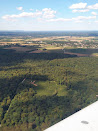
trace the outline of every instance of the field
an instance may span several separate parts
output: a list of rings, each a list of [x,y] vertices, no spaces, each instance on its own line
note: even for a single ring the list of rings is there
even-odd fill
[[[17,52],[25,52],[33,50],[26,47],[7,47],[9,48],[4,48],[6,49],[15,50]]]
[[[98,56],[98,53],[93,53],[92,56]]]
[[[95,53],[98,53],[98,49],[97,38],[95,37],[83,37],[67,36],[53,36],[51,37],[35,38],[28,38],[28,37],[24,39],[23,37],[20,38],[16,37],[12,38],[10,37],[9,39],[5,37],[3,39],[1,36],[0,43],[1,47],[5,48],[3,49],[8,49],[13,50],[17,52],[21,52],[36,53],[62,53],[66,54],[77,55],[78,57],[85,56],[95,56],[94,52]],[[8,39],[11,42],[7,42]]]

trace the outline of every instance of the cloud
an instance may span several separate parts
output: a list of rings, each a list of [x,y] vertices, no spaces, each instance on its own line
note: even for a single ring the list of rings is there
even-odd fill
[[[77,20],[74,22],[79,23],[83,23],[83,21],[81,20]]]
[[[96,4],[88,6],[86,7],[89,9],[98,9],[98,3],[96,3]]]
[[[14,19],[18,18],[29,17],[33,18],[37,18],[42,17],[40,18],[47,19],[54,18],[56,13],[56,11],[55,11],[50,8],[46,8],[42,9],[40,12],[40,10],[36,10],[35,12],[23,12],[19,14],[7,15],[3,16],[2,18],[6,20],[10,20],[16,18]]]
[[[83,2],[75,4],[74,4],[69,7],[71,9],[84,9],[87,5],[87,3],[81,3]]]
[[[98,21],[95,21],[95,23],[98,23]]]
[[[88,22],[88,24],[91,24],[91,22]]]
[[[96,16],[97,15],[98,15],[96,12],[91,12],[91,14]]]
[[[50,22],[62,22],[73,21],[79,23],[83,22],[84,21],[92,19],[96,19],[96,12],[92,12],[92,15],[94,16],[81,16],[70,18],[56,18],[56,13],[58,13],[54,10],[50,8],[45,8],[41,10],[38,10],[30,12],[23,12],[19,14],[6,15],[2,16],[2,19],[9,20],[7,21],[12,21],[17,20],[21,18],[26,18],[30,17],[28,18],[33,18],[40,22],[45,22],[43,21],[47,22],[45,21]],[[73,12],[86,12],[90,9],[85,8],[87,9],[74,9]],[[83,8],[83,7],[84,6],[80,7]],[[86,2],[85,5],[86,7]],[[80,8],[79,6],[78,8]]]
[[[23,9],[23,7],[17,7],[17,11],[18,10],[22,11]]]
[[[85,20],[96,19],[96,16],[79,16],[77,17],[71,19],[78,21],[76,20]]]
[[[6,15],[2,17],[3,19],[8,20],[16,18],[29,17],[34,17],[39,16],[43,13],[41,12],[34,12],[36,13],[28,12],[30,13],[26,12],[23,12],[17,15]]]
[[[69,8],[74,10],[72,10],[73,13],[80,12],[89,12],[87,11],[98,9],[98,3],[95,3],[97,4],[87,6],[87,3],[84,3],[80,2],[82,3],[77,3],[70,6]]]
[[[62,18],[59,18],[55,19],[51,19],[46,21],[55,22],[62,21],[63,22],[67,21],[71,21],[71,19]]]
[[[35,9],[30,9],[30,11],[33,11]]]
[[[89,9],[77,10],[76,9],[72,11],[73,13],[80,12],[88,12],[89,10]]]
[[[82,3],[77,3],[70,6],[69,8],[72,9],[90,9],[88,10],[94,9],[98,9],[98,3],[95,3],[97,4],[87,6],[87,3],[84,3],[80,2]]]
[[[57,12],[53,10],[50,8],[45,8],[42,10],[43,14],[43,18],[49,18],[47,19],[51,18],[54,18],[56,13]]]
[[[65,22],[70,21],[74,21],[78,23],[82,23],[84,20],[96,19],[96,16],[77,16],[79,17],[74,17],[69,19],[65,18],[62,18],[50,19],[46,21],[53,22],[59,22],[60,21]]]

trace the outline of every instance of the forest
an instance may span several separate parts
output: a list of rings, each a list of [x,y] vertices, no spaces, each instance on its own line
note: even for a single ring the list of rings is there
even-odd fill
[[[16,52],[13,50],[5,49],[2,47],[0,47],[0,131],[41,131],[64,119],[94,102],[97,101],[98,89],[98,56],[93,56],[77,57],[77,55],[60,53],[55,52],[45,53],[36,53],[20,52]],[[89,51],[87,50],[83,50],[83,51]]]
[[[0,36],[21,36],[28,37],[26,36],[40,37],[46,37],[49,36],[47,37],[52,36],[88,36],[86,37],[93,36],[98,36],[98,31],[0,31]]]

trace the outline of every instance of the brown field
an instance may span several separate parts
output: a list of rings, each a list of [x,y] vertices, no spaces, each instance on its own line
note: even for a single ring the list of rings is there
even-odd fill
[[[97,56],[98,58],[98,53],[93,53],[92,56]]]
[[[74,37],[68,36],[54,36],[52,37],[37,38],[34,38],[31,40],[36,41],[51,40],[49,39],[54,40],[54,39],[57,40],[63,38],[65,39],[59,41],[63,41],[67,39],[67,40],[80,41],[86,40],[90,40],[96,37],[76,37],[72,36]]]
[[[15,38],[10,40],[14,41],[22,41],[24,39],[17,38]]]
[[[28,53],[50,53],[50,51],[48,50],[45,51],[41,50],[34,50],[36,51],[32,51]]]
[[[0,42],[0,44],[13,44],[20,43],[24,43],[22,41],[18,41],[16,42]]]
[[[31,46],[36,45],[34,46],[38,45],[39,47],[39,44],[33,43],[27,44],[23,43],[23,44],[20,45],[23,46],[29,46],[27,47]]]
[[[37,50],[29,52],[30,53],[40,53],[44,51],[41,50]]]
[[[32,49],[25,47],[9,47],[4,49],[11,49],[16,51],[17,52],[24,52],[32,50]]]
[[[61,47],[49,46],[45,46],[46,49],[49,50],[53,50],[64,49]]]
[[[67,54],[76,55],[79,57],[86,56],[90,56],[87,54],[83,54],[77,53],[76,53],[67,52],[63,54]]]

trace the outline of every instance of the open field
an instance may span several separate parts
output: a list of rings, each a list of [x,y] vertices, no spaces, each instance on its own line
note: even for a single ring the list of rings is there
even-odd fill
[[[98,56],[98,53],[93,53],[92,56]]]
[[[25,52],[33,50],[26,47],[9,47],[4,49],[10,49],[11,51],[11,49],[16,51],[17,52]]]
[[[54,36],[52,37],[37,38],[34,38],[30,40],[38,41],[51,40],[63,40],[61,41],[66,40],[90,40],[96,38],[94,37],[81,37],[67,36]]]
[[[63,96],[67,95],[67,92],[65,86],[61,86],[54,81],[36,81],[36,84],[39,86],[35,87],[34,85],[34,90],[38,92],[37,96],[41,96],[45,95],[48,96],[52,96],[56,94],[56,92],[58,96]]]
[[[45,45],[47,46],[41,46],[44,48],[48,50],[54,50],[63,49],[63,47],[59,47],[61,46],[57,47],[52,45],[53,46],[49,45]]]
[[[30,53],[40,53],[44,51],[41,50],[37,50],[29,52]]]
[[[24,42],[20,41],[16,42],[15,41],[13,42],[0,42],[0,44],[15,44],[19,43],[22,44]]]
[[[83,57],[87,56],[91,56],[89,54],[85,54],[75,53],[68,52],[64,53],[64,54],[77,55],[78,57],[82,57],[85,56]]]

